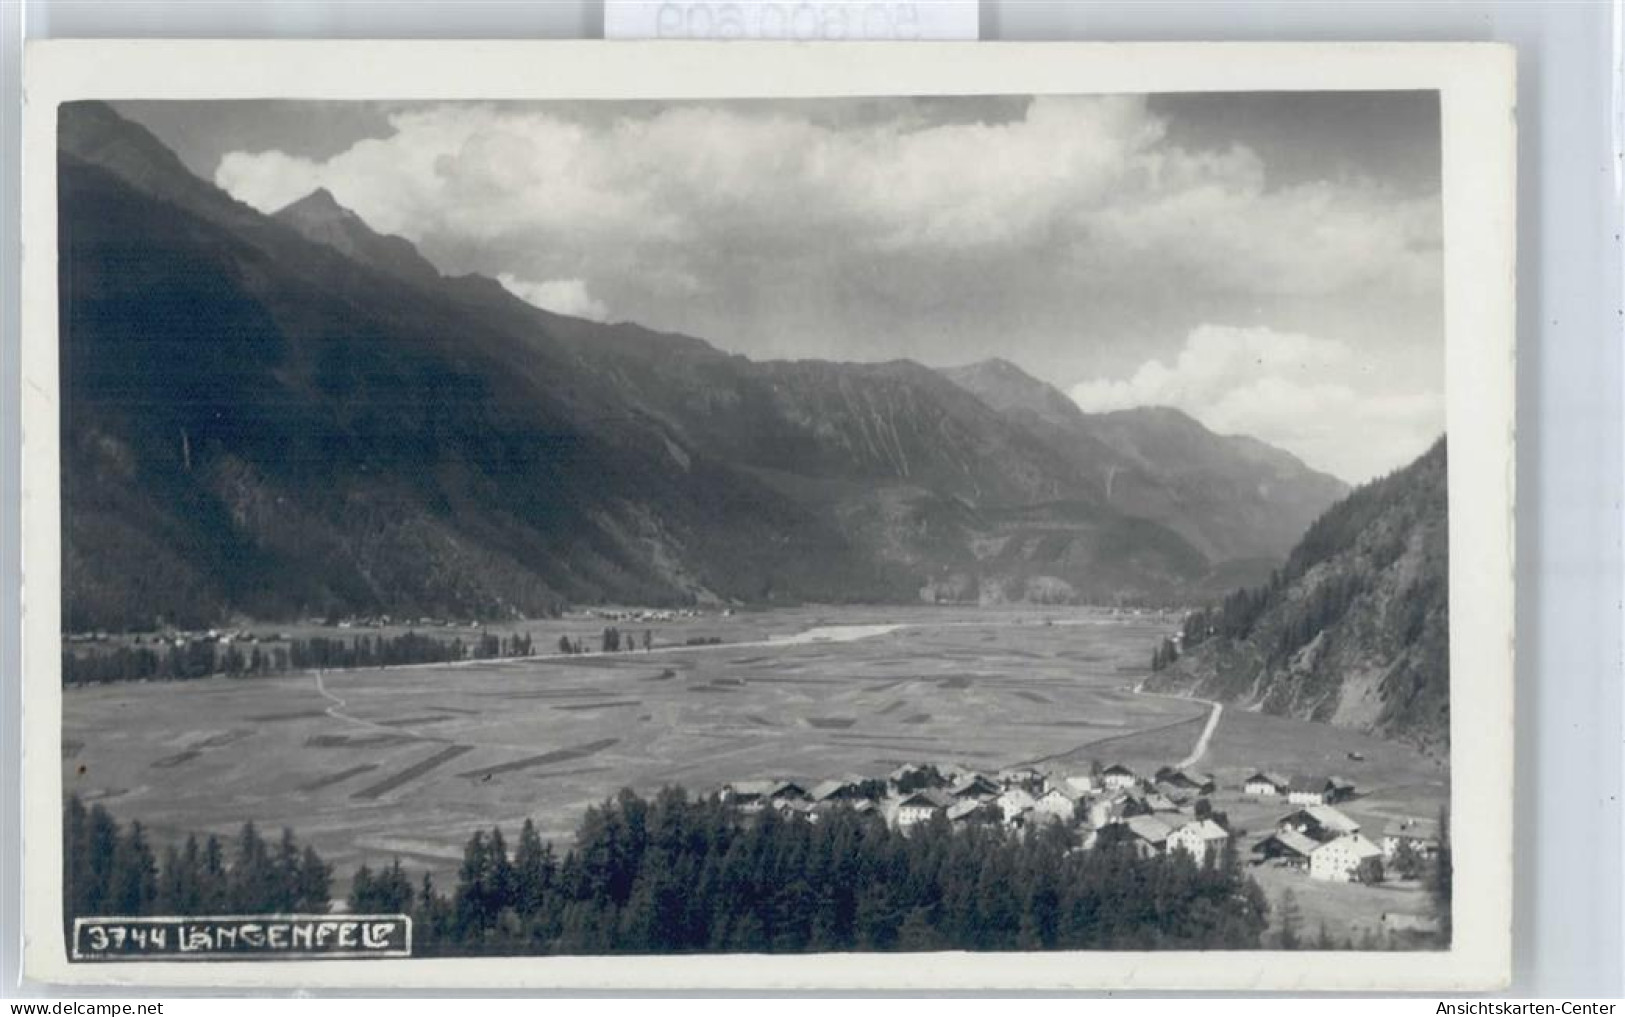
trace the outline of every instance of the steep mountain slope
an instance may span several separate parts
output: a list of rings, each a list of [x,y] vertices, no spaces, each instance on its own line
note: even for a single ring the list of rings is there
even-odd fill
[[[660,421],[687,441],[731,461],[801,505],[814,508],[881,563],[905,570],[921,597],[959,601],[1177,599],[1208,575],[1207,559],[1176,532],[1105,505],[1074,466],[1019,426],[932,371],[914,363],[840,364],[816,361],[754,363],[689,338],[651,332],[634,325],[602,326],[569,318],[548,322],[548,332],[576,353],[571,378],[596,378],[613,387],[621,403]]]
[[[263,616],[360,611],[478,615],[541,613],[570,599],[683,600],[698,596],[876,598],[912,595],[913,581],[887,575],[826,520],[634,413],[602,414],[614,395],[585,382],[559,387],[570,358],[539,331],[517,332],[432,289],[404,284],[228,200],[196,179],[174,180],[158,143],[121,120],[110,126],[128,137],[106,143],[107,111],[91,107],[104,130],[67,129],[59,164],[62,229],[66,622],[73,627],[209,621],[237,611]],[[118,155],[115,173],[77,158],[73,141],[87,134]]]
[[[1247,437],[1218,436],[1181,411],[1168,408],[1145,408],[1102,414],[1086,414],[1060,391],[998,358],[943,372],[946,376],[1011,418],[1086,473],[1100,497],[1116,510],[1157,521],[1181,534],[1215,563],[1230,563],[1232,576],[1267,575],[1309,523],[1349,489],[1340,480],[1313,470],[1289,454]]]
[[[918,364],[753,363],[692,338],[565,317],[527,305],[489,278],[443,276],[404,239],[380,235],[322,191],[266,217],[193,176],[152,136],[96,102],[62,107],[60,161],[65,617],[71,628],[210,623],[228,617],[368,613],[492,616],[551,611],[568,601],[1039,600],[1182,599],[1212,580],[1211,556],[1176,527],[1131,509],[1093,456],[1124,458],[1103,443],[1084,456]]]
[[[1313,523],[1271,584],[1232,594],[1222,605],[1187,618],[1182,658],[1147,681],[1147,689],[1221,699],[1277,713],[1353,727],[1434,748],[1446,747],[1449,735],[1447,452],[1444,440],[1407,468],[1356,490]]]
[[[441,277],[437,269],[408,241],[401,237],[381,235],[373,231],[354,213],[340,205],[330,192],[322,187],[274,213],[274,218],[291,226],[307,238],[336,249],[354,260],[411,282],[421,284],[438,282]]]

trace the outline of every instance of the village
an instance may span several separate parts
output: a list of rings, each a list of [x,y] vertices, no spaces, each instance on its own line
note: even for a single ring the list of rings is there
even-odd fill
[[[882,778],[849,775],[807,784],[789,779],[737,781],[721,787],[721,800],[750,815],[770,809],[813,822],[832,809],[845,808],[877,815],[895,829],[908,830],[930,824],[999,824],[1018,836],[1044,825],[1059,824],[1075,833],[1080,851],[1121,844],[1145,858],[1183,852],[1198,864],[1217,864],[1228,849],[1255,869],[1273,870],[1287,877],[1337,884],[1414,884],[1444,844],[1437,817],[1391,815],[1363,821],[1338,808],[1360,797],[1355,783],[1342,777],[1254,772],[1234,786],[1222,787],[1213,775],[1166,766],[1147,776],[1119,763],[1095,763],[1083,774],[1025,765],[989,773],[953,764],[907,763]],[[1386,928],[1425,931],[1433,926],[1429,915],[1397,913],[1382,916]]]

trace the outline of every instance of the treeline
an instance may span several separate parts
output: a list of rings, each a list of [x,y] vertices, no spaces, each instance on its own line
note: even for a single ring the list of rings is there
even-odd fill
[[[1173,638],[1164,638],[1153,650],[1151,665],[1151,670],[1155,672],[1163,670],[1179,660],[1180,656],[1179,644]]]
[[[274,844],[265,840],[250,821],[228,845],[214,834],[202,841],[191,835],[182,847],[166,847],[160,863],[139,820],[122,825],[99,803],[87,808],[76,795],[66,803],[64,825],[64,903],[67,923],[81,916],[199,915],[291,913],[324,913],[330,909],[331,869],[311,846],[301,848],[288,828]]]
[[[468,842],[455,886],[442,891],[428,874],[412,880],[397,860],[383,870],[357,869],[347,903],[354,912],[413,914],[415,953],[428,956],[889,950],[1250,949],[1259,947],[1268,915],[1260,887],[1242,874],[1233,852],[1204,867],[1183,853],[1147,859],[1119,846],[1083,851],[1060,824],[1020,837],[992,824],[955,828],[942,819],[901,833],[874,816],[836,808],[815,822],[770,810],[748,817],[712,798],[693,800],[680,789],[665,789],[649,800],[627,791],[587,812],[573,847],[560,857],[527,820],[511,852],[500,829],[476,832]],[[148,913],[159,904],[179,914],[225,908],[235,913],[326,910],[326,870],[313,852],[299,852],[289,833],[276,848],[252,847],[257,835],[247,826],[229,866],[218,839],[171,854],[156,866],[137,823],[123,831],[98,807],[88,813],[75,801],[69,805],[69,901],[73,914]]]
[[[456,888],[441,895],[426,878],[414,894],[418,953],[449,955],[936,950],[1170,949],[1256,949],[1266,923],[1267,905],[1257,885],[1242,875],[1233,854],[1214,866],[1199,866],[1184,853],[1144,860],[1128,849],[1079,850],[1072,835],[1057,825],[1023,838],[993,826],[953,827],[943,820],[903,834],[871,815],[836,809],[813,822],[768,810],[747,818],[713,798],[692,801],[681,789],[666,789],[649,801],[628,791],[587,812],[574,847],[560,859],[527,822],[511,855],[500,829],[475,833],[466,846]],[[406,881],[396,865],[384,873],[391,904],[403,900]],[[351,904],[373,907],[385,902],[370,897]]]
[[[349,638],[321,636],[291,639],[275,645],[243,644],[227,639],[191,639],[178,644],[159,641],[88,650],[65,647],[62,656],[63,683],[69,685],[150,679],[161,680],[185,680],[216,676],[257,677],[320,668],[359,668],[529,656],[535,652],[532,638],[527,634],[500,635],[484,632],[470,642],[458,637],[447,639],[410,631],[396,636],[360,635]]]
[[[1186,615],[1181,632],[1182,645],[1187,651],[1214,637],[1236,642],[1248,640],[1266,611],[1286,609],[1268,651],[1272,661],[1286,658],[1340,618],[1365,589],[1366,578],[1387,568],[1405,552],[1412,522],[1426,518],[1445,519],[1443,486],[1434,475],[1445,470],[1444,438],[1416,463],[1357,489],[1312,522],[1281,568],[1273,571],[1267,584],[1233,591],[1217,605],[1193,611]],[[1297,582],[1314,567],[1352,550],[1365,540],[1359,569],[1341,571],[1316,586],[1300,603],[1286,604],[1282,589]],[[1406,615],[1399,626],[1404,646],[1417,642],[1436,589],[1427,584],[1420,593],[1393,607]],[[1381,532],[1374,524],[1385,512],[1402,515]]]

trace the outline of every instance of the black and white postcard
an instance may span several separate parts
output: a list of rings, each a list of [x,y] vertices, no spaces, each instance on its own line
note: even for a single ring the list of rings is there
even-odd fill
[[[30,52],[24,377],[28,974],[48,981],[188,985],[870,988],[1485,988],[1508,975],[1511,853],[1512,78],[1506,50],[1471,46],[754,45],[53,43]]]

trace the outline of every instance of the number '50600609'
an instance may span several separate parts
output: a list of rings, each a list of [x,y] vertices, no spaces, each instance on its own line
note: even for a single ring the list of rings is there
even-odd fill
[[[669,2],[661,4],[657,14],[656,31],[658,39],[736,39],[839,40],[919,39],[921,31],[920,15],[915,2],[852,2],[748,3]]]

